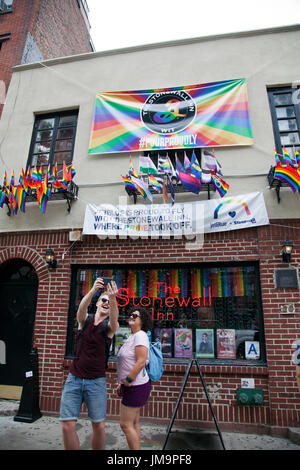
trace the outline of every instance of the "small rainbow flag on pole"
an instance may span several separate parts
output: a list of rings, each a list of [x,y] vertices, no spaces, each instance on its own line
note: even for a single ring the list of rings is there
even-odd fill
[[[150,174],[149,179],[149,185],[151,185],[154,189],[156,191],[159,193],[161,193],[162,189],[162,185],[153,174]]]
[[[229,186],[219,175],[212,171],[211,172],[211,181],[219,193],[221,197],[223,197],[227,194],[229,187]]]

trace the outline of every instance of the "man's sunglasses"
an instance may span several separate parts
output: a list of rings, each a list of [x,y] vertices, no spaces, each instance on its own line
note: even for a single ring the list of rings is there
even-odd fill
[[[132,314],[129,316],[135,319],[141,316],[138,316],[140,315],[133,313],[135,314]]]

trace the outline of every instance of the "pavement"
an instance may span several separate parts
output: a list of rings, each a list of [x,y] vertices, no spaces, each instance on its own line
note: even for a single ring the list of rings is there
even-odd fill
[[[32,423],[14,421],[14,417],[17,413],[19,408],[19,402],[8,400],[0,400],[0,450],[63,450],[60,421],[57,416],[43,416]],[[291,428],[287,438],[261,434],[251,434],[222,431],[222,437],[226,450],[289,450],[300,451],[300,428]],[[183,427],[177,427],[175,421],[167,443],[166,450],[223,450],[217,429],[203,429]],[[155,452],[162,449],[166,436],[166,425],[152,424],[141,422],[141,449]],[[105,450],[128,450],[126,439],[117,421],[106,421],[106,431]],[[80,418],[77,424],[77,430],[82,450],[90,450],[91,425],[89,420]]]

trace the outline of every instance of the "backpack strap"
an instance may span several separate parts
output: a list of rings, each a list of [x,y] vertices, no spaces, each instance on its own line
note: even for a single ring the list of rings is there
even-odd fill
[[[109,351],[110,350],[111,340],[112,339],[108,338],[107,332],[108,328],[109,318],[108,316],[102,323],[102,329],[101,331],[104,337],[105,341],[105,366],[107,369],[108,365]]]

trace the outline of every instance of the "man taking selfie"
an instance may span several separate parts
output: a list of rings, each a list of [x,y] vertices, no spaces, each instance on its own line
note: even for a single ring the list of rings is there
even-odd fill
[[[82,403],[85,402],[88,412],[88,416],[92,423],[92,435],[91,444],[93,450],[102,450],[104,446],[105,434],[104,422],[106,415],[106,408],[107,398],[105,372],[109,348],[113,337],[119,326],[118,319],[119,312],[116,297],[118,289],[114,281],[107,284],[106,289],[101,294],[96,305],[97,309],[95,315],[88,315],[88,307],[97,291],[104,288],[104,282],[103,278],[98,278],[89,292],[82,299],[77,312],[78,331],[76,355],[72,362],[62,394],[60,412],[60,419],[62,423],[62,431],[65,450],[78,450],[80,446],[76,428],[76,424]]]

